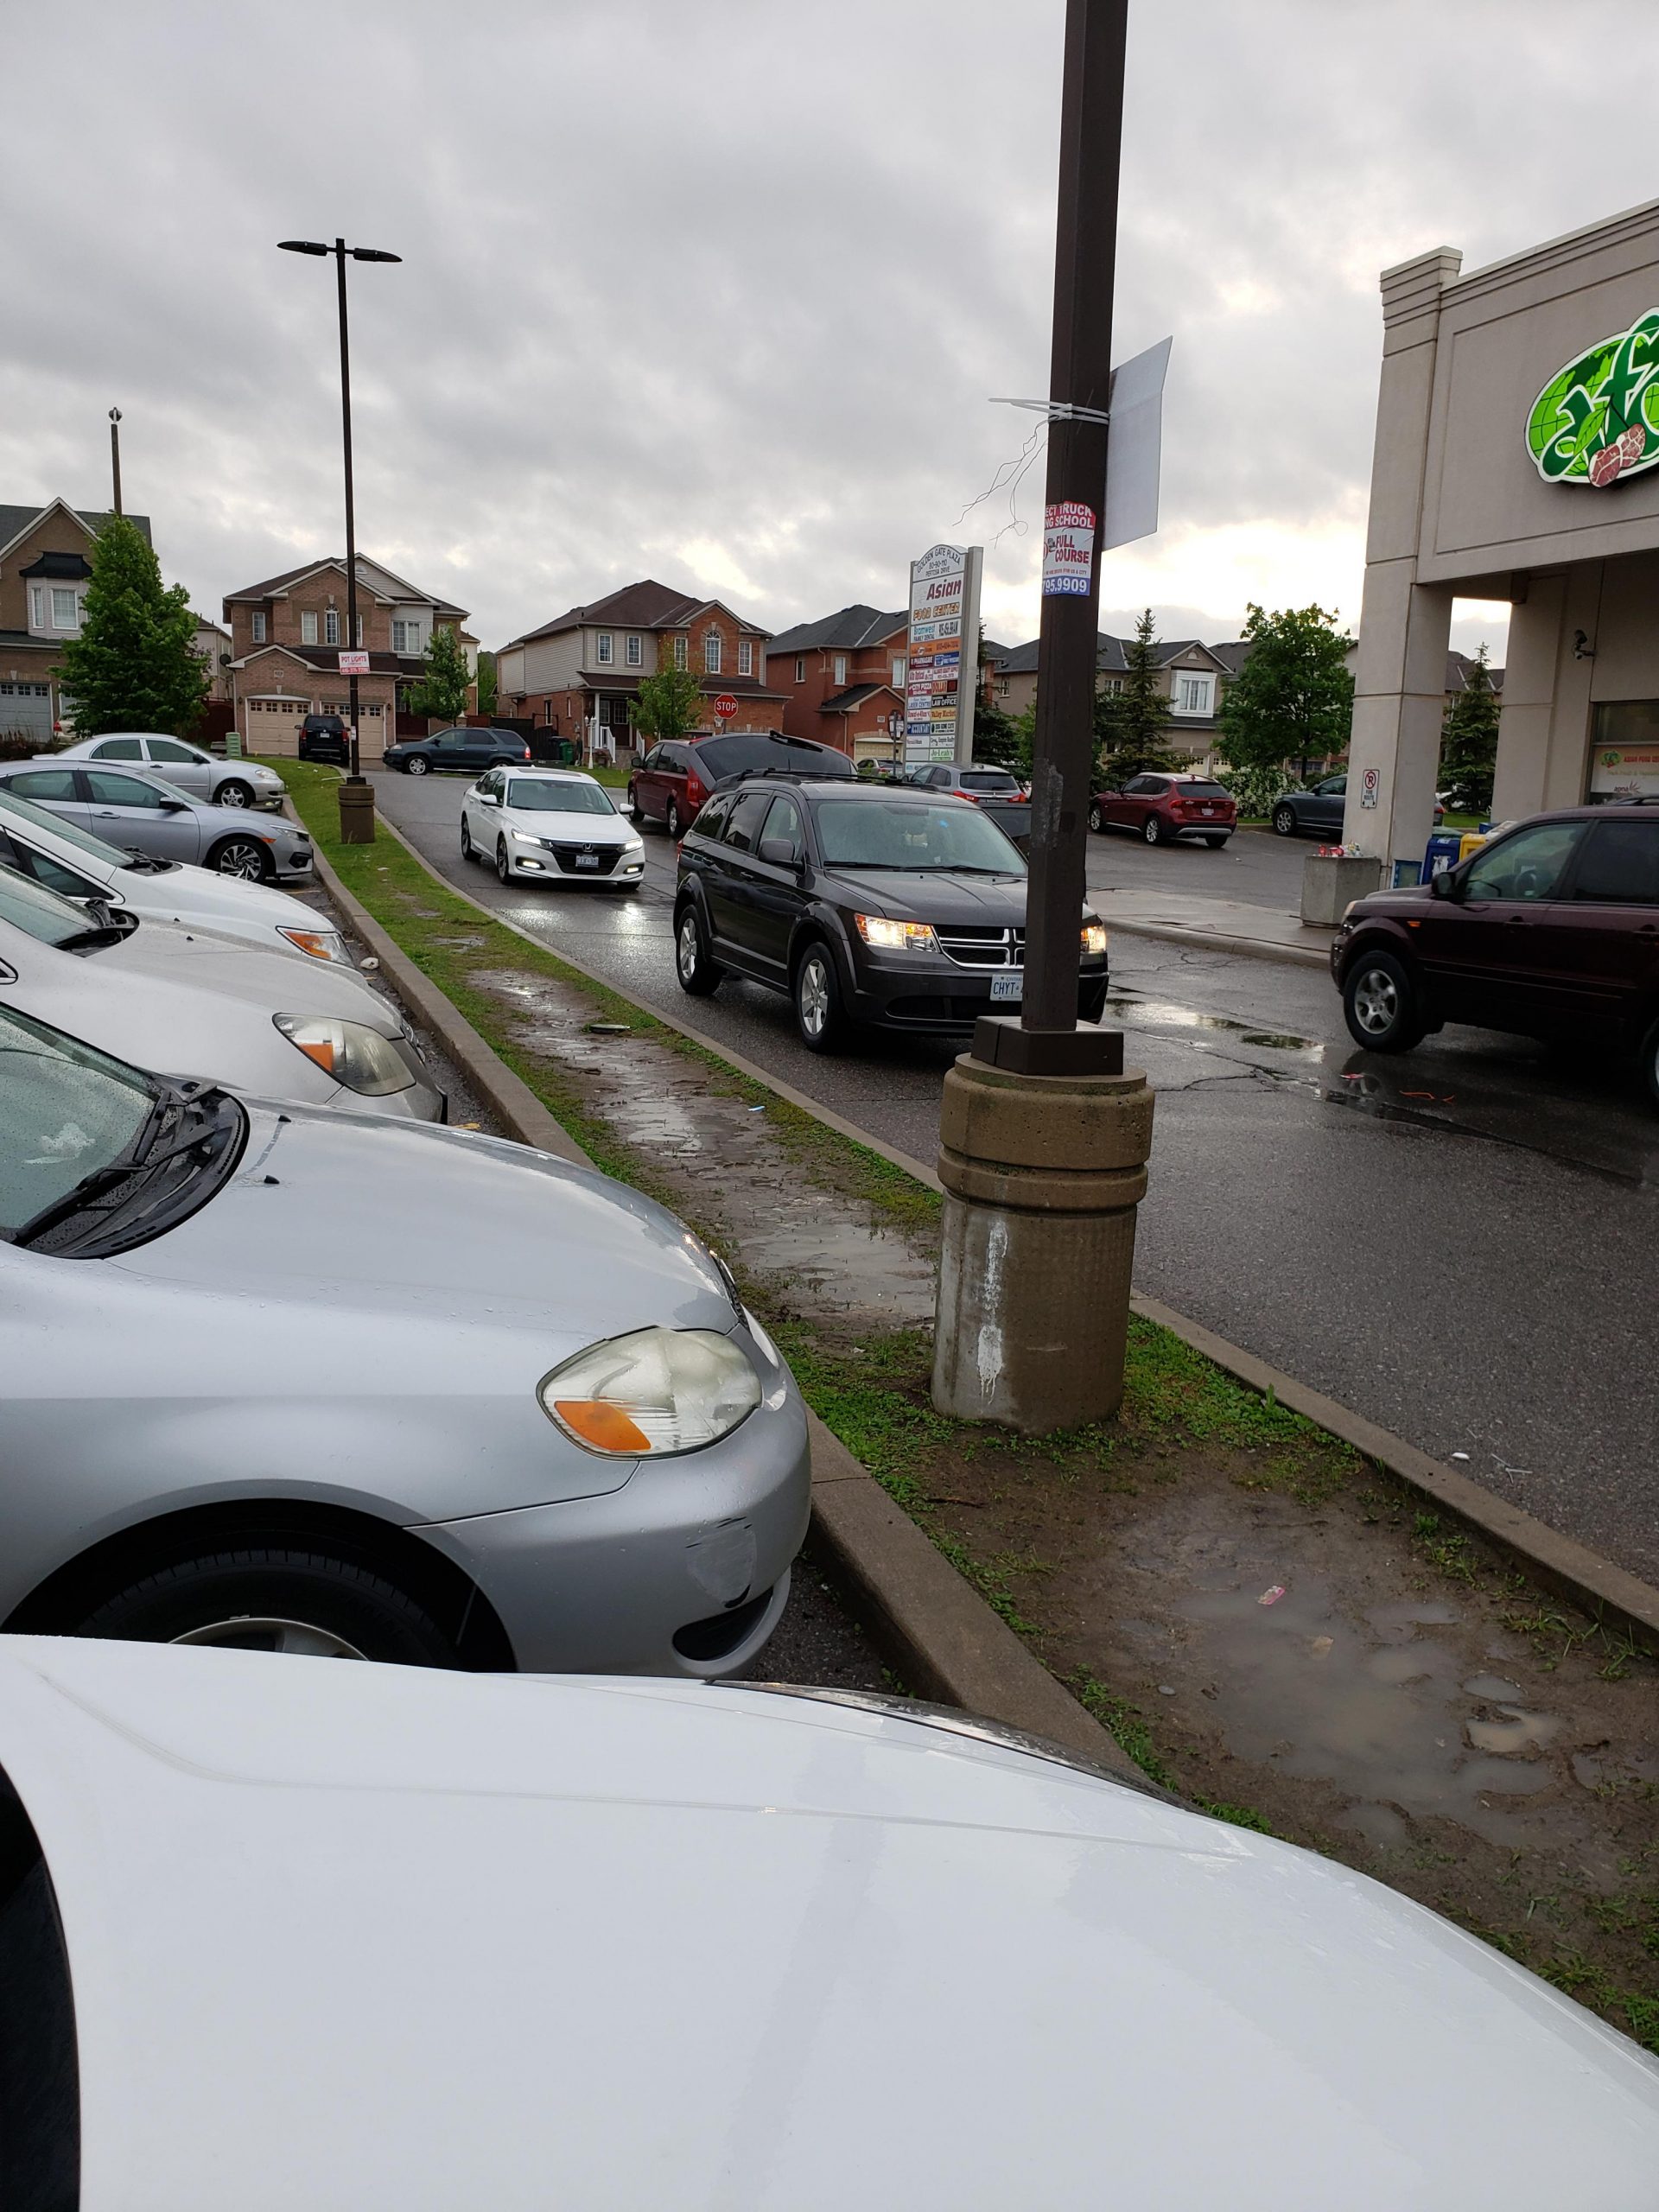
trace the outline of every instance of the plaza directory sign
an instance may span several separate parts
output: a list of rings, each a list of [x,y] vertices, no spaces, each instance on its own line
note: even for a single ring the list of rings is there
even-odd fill
[[[904,757],[906,764],[971,760],[977,676],[982,548],[936,544],[910,566]]]

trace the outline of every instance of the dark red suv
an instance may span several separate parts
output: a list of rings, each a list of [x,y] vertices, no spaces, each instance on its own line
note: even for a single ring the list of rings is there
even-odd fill
[[[1405,1052],[1450,1020],[1541,1039],[1581,1039],[1637,1054],[1655,1104],[1659,1104],[1659,805],[1617,803],[1533,817],[1507,830],[1427,885],[1372,894],[1351,905],[1332,948],[1332,966],[1352,1037],[1370,1051]]]
[[[1088,817],[1090,830],[1126,829],[1154,845],[1170,840],[1198,838],[1214,849],[1224,847],[1236,824],[1236,804],[1225,788],[1212,779],[1192,773],[1154,773],[1149,772],[1128,779],[1120,789],[1103,790],[1091,800]]]
[[[806,739],[791,738],[777,733],[729,733],[664,741],[652,747],[633,769],[628,782],[626,810],[636,825],[660,824],[675,842],[693,824],[703,804],[719,783],[733,775],[774,767],[811,775],[851,777],[855,772],[851,760],[838,750]]]

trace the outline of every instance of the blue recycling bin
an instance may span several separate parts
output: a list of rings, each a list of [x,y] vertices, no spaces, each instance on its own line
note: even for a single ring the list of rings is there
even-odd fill
[[[1441,831],[1432,834],[1427,842],[1421,880],[1427,882],[1459,862],[1463,833]]]

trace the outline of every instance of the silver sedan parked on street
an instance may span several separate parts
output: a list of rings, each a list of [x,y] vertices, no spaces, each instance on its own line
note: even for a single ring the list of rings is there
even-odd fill
[[[0,1623],[9,1628],[476,1668],[721,1676],[747,1663],[782,1614],[809,1512],[805,1413],[789,1372],[714,1256],[665,1210],[595,1173],[497,1139],[260,1100],[143,1073],[0,1003]]]
[[[199,865],[251,880],[313,880],[312,843],[307,833],[278,815],[207,803],[188,796],[152,771],[48,757],[0,764],[0,782],[112,846],[134,849],[153,858]]]

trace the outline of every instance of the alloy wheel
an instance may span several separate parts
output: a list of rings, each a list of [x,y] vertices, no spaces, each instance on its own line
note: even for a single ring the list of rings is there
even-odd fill
[[[250,839],[230,840],[220,848],[215,864],[217,871],[241,880],[257,881],[264,877],[265,863],[263,849]]]
[[[700,955],[698,926],[694,911],[689,906],[682,917],[677,938],[677,959],[682,982],[688,982],[695,978]]]
[[[1400,995],[1395,978],[1382,968],[1367,969],[1357,980],[1351,998],[1356,1020],[1368,1035],[1381,1035],[1389,1030],[1400,1013]]]
[[[248,807],[253,804],[253,794],[249,785],[233,779],[221,784],[214,794],[214,803],[221,806]]]
[[[234,1617],[191,1630],[168,1639],[173,1643],[266,1651],[284,1655],[363,1661],[366,1654],[343,1637],[318,1625],[286,1618],[248,1615]]]
[[[668,804],[665,817],[665,826],[666,833],[671,841],[677,842],[681,836],[681,823],[677,804],[671,799]]]
[[[407,772],[412,775],[423,775],[428,772],[429,764],[424,756],[416,754],[410,757],[407,763]]]
[[[829,1019],[830,1004],[829,980],[822,954],[810,953],[803,964],[798,988],[798,999],[802,1026],[808,1034],[815,1038],[822,1034]]]

